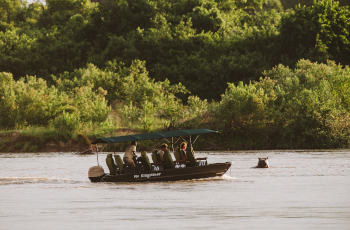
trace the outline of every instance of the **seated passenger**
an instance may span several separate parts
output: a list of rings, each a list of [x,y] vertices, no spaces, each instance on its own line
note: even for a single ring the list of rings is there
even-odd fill
[[[161,151],[160,149],[157,153],[159,156],[160,161],[163,162],[164,162],[164,151],[167,149],[168,145],[164,143],[161,145]]]
[[[185,160],[187,160],[186,150],[187,146],[187,143],[186,142],[182,142],[180,146],[180,150],[183,155]]]
[[[136,159],[137,158],[136,153],[136,149],[137,143],[136,141],[132,141],[130,146],[127,147],[125,151],[124,158],[123,156],[123,161],[124,161],[126,165],[131,165],[135,167]]]
[[[141,156],[137,158],[136,163],[139,165],[144,165],[145,163],[145,157],[147,153],[144,151],[142,153],[141,151]]]

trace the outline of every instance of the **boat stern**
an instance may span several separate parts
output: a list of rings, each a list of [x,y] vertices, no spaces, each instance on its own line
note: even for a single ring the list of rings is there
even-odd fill
[[[91,182],[100,182],[102,178],[103,178],[105,174],[104,169],[100,166],[92,166],[94,167],[90,167],[88,173],[88,178],[89,178]]]

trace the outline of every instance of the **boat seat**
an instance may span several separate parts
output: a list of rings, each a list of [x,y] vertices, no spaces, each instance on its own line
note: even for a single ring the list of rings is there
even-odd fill
[[[174,162],[172,158],[169,150],[168,149],[164,151],[164,158],[165,164],[168,170],[169,169],[173,169],[174,167]]]
[[[124,174],[124,171],[123,162],[120,156],[120,155],[115,154],[114,156],[115,160],[116,163],[119,168],[119,174]]]
[[[152,151],[152,157],[153,163],[161,163],[160,158],[156,156],[159,154],[157,154],[158,150],[157,151],[156,149]]]
[[[114,162],[112,156],[112,154],[107,154],[106,161],[106,163],[110,171],[110,175],[116,175],[117,169],[117,167]]]
[[[187,159],[189,162],[190,166],[197,166],[197,161],[195,155],[195,154],[192,147],[188,147],[186,151]]]
[[[144,164],[146,171],[151,171],[152,168],[151,165],[150,161],[147,155],[146,151],[142,151],[144,152],[141,152],[141,156],[142,156],[144,160]]]
[[[188,162],[189,160],[189,165],[192,166],[199,166],[208,165],[207,160],[207,158],[197,158],[195,157],[195,153],[192,147],[189,148],[188,147],[186,152],[187,158]]]
[[[185,160],[185,159],[182,152],[181,152],[179,147],[176,147],[175,150],[174,155],[176,160],[179,161]]]
[[[205,158],[197,158],[197,164],[198,166],[202,166],[209,165],[209,163],[207,161],[207,157],[203,157]]]

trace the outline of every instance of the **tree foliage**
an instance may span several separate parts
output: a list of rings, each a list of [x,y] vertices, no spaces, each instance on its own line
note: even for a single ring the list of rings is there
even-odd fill
[[[328,148],[345,147],[349,145],[349,137],[350,125],[348,118],[350,109],[349,105],[350,93],[349,89],[350,79],[350,67],[343,68],[333,62],[326,64],[319,64],[301,59],[293,70],[281,65],[265,73],[265,78],[261,78],[259,82],[254,82],[247,84],[241,82],[237,85],[230,84],[217,107],[210,111],[210,117],[207,121],[214,129],[218,129],[223,137],[231,140],[231,147],[238,148],[314,148]]]
[[[345,65],[349,65],[350,45],[350,20],[349,22],[350,14],[348,7],[339,7],[339,3],[331,0],[324,0],[320,1],[315,1],[312,7],[299,6],[293,11],[287,13],[282,16],[280,33],[281,41],[281,46],[285,47],[284,52],[284,59],[286,59],[287,65],[291,65],[301,58],[306,58],[313,61],[324,62],[328,59],[334,60]]]
[[[53,121],[61,122],[74,117],[83,123],[91,122],[100,123],[105,122],[111,109],[107,104],[103,93],[95,93],[90,86],[75,87],[74,90],[69,92],[60,91],[54,86],[49,87],[44,79],[28,76],[26,79],[22,78],[17,81],[13,80],[12,74],[3,72],[0,75],[0,100],[1,110],[0,127],[8,129],[19,128],[29,126],[46,126]],[[76,121],[73,125],[80,125]]]
[[[88,0],[47,0],[45,5],[38,2],[29,4],[21,0],[0,0],[0,69],[2,81],[1,92],[1,128],[9,128],[33,125],[52,126],[58,129],[77,130],[76,124],[105,123],[107,128],[112,126],[108,122],[109,105],[114,107],[114,116],[118,117],[129,127],[139,124],[141,128],[148,131],[164,125],[166,129],[183,126],[194,127],[201,125],[195,118],[205,121],[221,131],[227,137],[235,136],[235,146],[274,146],[279,148],[346,145],[347,125],[344,121],[348,115],[347,106],[347,88],[341,88],[340,80],[329,77],[343,76],[343,85],[347,85],[346,77],[350,53],[350,12],[349,7],[332,0],[315,0],[312,4],[306,1],[294,8],[284,11],[282,5],[285,1],[267,0],[109,0],[92,3]],[[267,78],[259,80],[263,72],[271,70],[272,66],[278,66],[270,72],[264,72]],[[334,92],[335,87],[343,92],[342,97]],[[331,92],[327,95],[321,96],[319,92]],[[314,76],[315,81],[310,81],[309,76]],[[337,110],[335,104],[343,108]],[[321,70],[330,74],[326,76]]]

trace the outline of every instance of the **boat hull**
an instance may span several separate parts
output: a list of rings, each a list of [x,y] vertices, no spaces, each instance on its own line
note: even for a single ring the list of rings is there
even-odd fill
[[[219,163],[202,166],[189,167],[176,169],[168,169],[157,171],[140,172],[136,173],[115,175],[105,174],[99,177],[89,177],[91,182],[146,182],[167,181],[171,181],[188,180],[206,178],[221,176],[230,168],[232,162],[228,162],[224,163]]]

